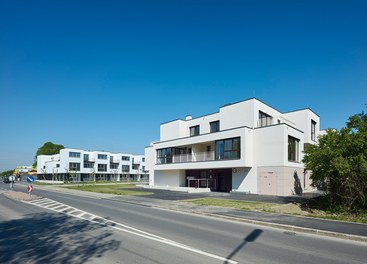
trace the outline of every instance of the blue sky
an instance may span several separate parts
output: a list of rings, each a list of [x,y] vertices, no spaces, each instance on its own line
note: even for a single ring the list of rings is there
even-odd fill
[[[191,114],[195,117],[218,111],[221,105],[255,97],[283,112],[309,107],[321,117],[321,128],[342,128],[349,116],[364,110],[367,102],[367,1],[266,1],[256,0],[230,1],[183,1],[66,1],[23,1],[0,1],[0,121],[0,171],[31,164],[38,148],[48,141],[68,147],[140,154],[149,143],[159,139],[159,124]]]

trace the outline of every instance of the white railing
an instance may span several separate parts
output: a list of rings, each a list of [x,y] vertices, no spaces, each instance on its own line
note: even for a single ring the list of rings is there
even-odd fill
[[[172,160],[173,163],[192,162],[208,161],[212,161],[215,160],[215,152],[213,151],[209,151],[207,152],[198,152],[191,154],[187,154],[173,155]]]
[[[216,179],[188,179],[188,187],[199,188],[207,188],[216,189]]]

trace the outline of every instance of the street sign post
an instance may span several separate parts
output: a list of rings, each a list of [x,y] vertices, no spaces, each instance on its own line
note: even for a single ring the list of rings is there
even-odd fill
[[[30,196],[31,198],[31,192],[33,191],[33,187],[30,183],[28,186],[29,197]]]
[[[15,180],[15,176],[14,175],[10,175],[12,176],[9,176],[10,185],[10,189],[13,190],[13,185]]]
[[[26,178],[27,182],[32,183],[33,183],[35,179],[34,178],[33,176],[29,176]]]

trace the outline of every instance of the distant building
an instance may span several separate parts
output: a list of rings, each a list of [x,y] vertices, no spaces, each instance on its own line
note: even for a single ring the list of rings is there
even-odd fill
[[[305,170],[302,161],[304,148],[309,144],[315,144],[320,133],[320,117],[309,108],[285,113],[280,112],[268,105],[255,98],[253,98],[220,107],[219,112],[195,118],[187,116],[185,120],[175,120],[160,125],[160,141],[152,143],[145,151],[151,186],[207,188],[213,191],[228,192],[239,192],[285,196],[312,190],[309,172]]]
[[[76,182],[89,181],[94,181],[95,178],[98,181],[104,180],[109,181],[119,181],[125,179],[130,179],[139,180],[148,176],[145,167],[145,156],[119,153],[114,153],[103,151],[89,151],[78,149],[65,148],[61,150],[59,154],[51,155],[41,155],[37,156],[37,175],[39,180],[78,181]]]

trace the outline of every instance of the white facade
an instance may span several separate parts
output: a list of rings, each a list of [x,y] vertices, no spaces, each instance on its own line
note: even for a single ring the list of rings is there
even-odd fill
[[[298,194],[312,189],[310,185],[309,173],[305,171],[302,162],[304,146],[308,144],[315,144],[320,133],[320,117],[309,109],[304,109],[286,113],[282,113],[255,98],[220,107],[219,112],[196,118],[189,117],[184,120],[177,120],[161,124],[160,129],[160,141],[152,143],[145,151],[147,161],[146,165],[150,175],[150,185],[155,186],[190,187],[207,187],[217,191],[233,191],[259,194],[284,195]]]
[[[145,166],[145,156],[119,153],[114,153],[103,151],[89,151],[78,149],[64,148],[66,149],[61,149],[59,154],[51,155],[41,155],[37,156],[37,171],[38,179],[59,180],[64,181],[72,177],[72,180],[79,181],[108,180],[114,180],[119,181],[124,178],[141,180],[139,179],[148,175]]]

